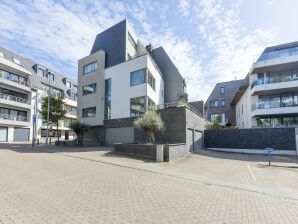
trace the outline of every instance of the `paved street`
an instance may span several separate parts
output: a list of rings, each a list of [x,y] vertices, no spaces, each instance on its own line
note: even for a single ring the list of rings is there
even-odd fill
[[[297,180],[298,172],[296,159],[280,157],[276,158],[275,167],[265,167],[264,156],[237,156],[230,154],[204,151],[173,163],[156,163],[117,156],[105,149],[92,149],[85,151],[75,150],[55,150],[53,154],[45,151],[33,151],[28,147],[17,145],[12,146],[2,145],[0,151],[0,223],[128,223],[298,223],[298,215]]]

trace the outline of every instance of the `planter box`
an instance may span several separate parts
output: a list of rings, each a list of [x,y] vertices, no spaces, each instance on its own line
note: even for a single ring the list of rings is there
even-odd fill
[[[181,144],[169,144],[165,145],[155,144],[115,144],[114,147],[114,152],[141,158],[155,160],[155,161],[160,162],[166,161],[168,162],[174,159],[176,159],[184,156],[188,154],[189,152],[187,148],[185,143]]]

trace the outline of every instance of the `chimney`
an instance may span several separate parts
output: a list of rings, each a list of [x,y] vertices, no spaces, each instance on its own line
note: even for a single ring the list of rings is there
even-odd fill
[[[147,52],[150,54],[151,54],[153,47],[151,43],[149,43],[146,47]]]

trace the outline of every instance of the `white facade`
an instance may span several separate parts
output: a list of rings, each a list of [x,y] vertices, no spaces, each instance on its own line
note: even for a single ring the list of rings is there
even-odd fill
[[[163,104],[163,99],[164,83],[161,75],[154,63],[148,54],[146,54],[115,66],[113,66],[105,70],[105,79],[111,79],[112,84],[111,93],[111,119],[122,118],[130,117],[130,99],[132,98],[146,96],[148,97],[157,105]],[[131,72],[137,71],[142,69],[148,69],[154,77],[155,81],[155,91],[147,82],[140,84],[131,86],[130,82],[130,78]]]
[[[236,120],[238,128],[248,128],[270,126],[278,127],[287,126],[298,126],[298,43],[292,43],[268,48],[267,47],[260,57],[258,61],[254,63],[248,75],[249,81],[247,88],[237,103],[235,108],[236,112]]]

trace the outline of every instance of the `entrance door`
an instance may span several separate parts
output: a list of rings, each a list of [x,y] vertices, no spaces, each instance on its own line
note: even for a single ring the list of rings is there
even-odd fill
[[[69,140],[69,130],[65,130],[65,140]]]
[[[6,127],[0,127],[0,142],[7,142],[7,140],[8,128]]]

